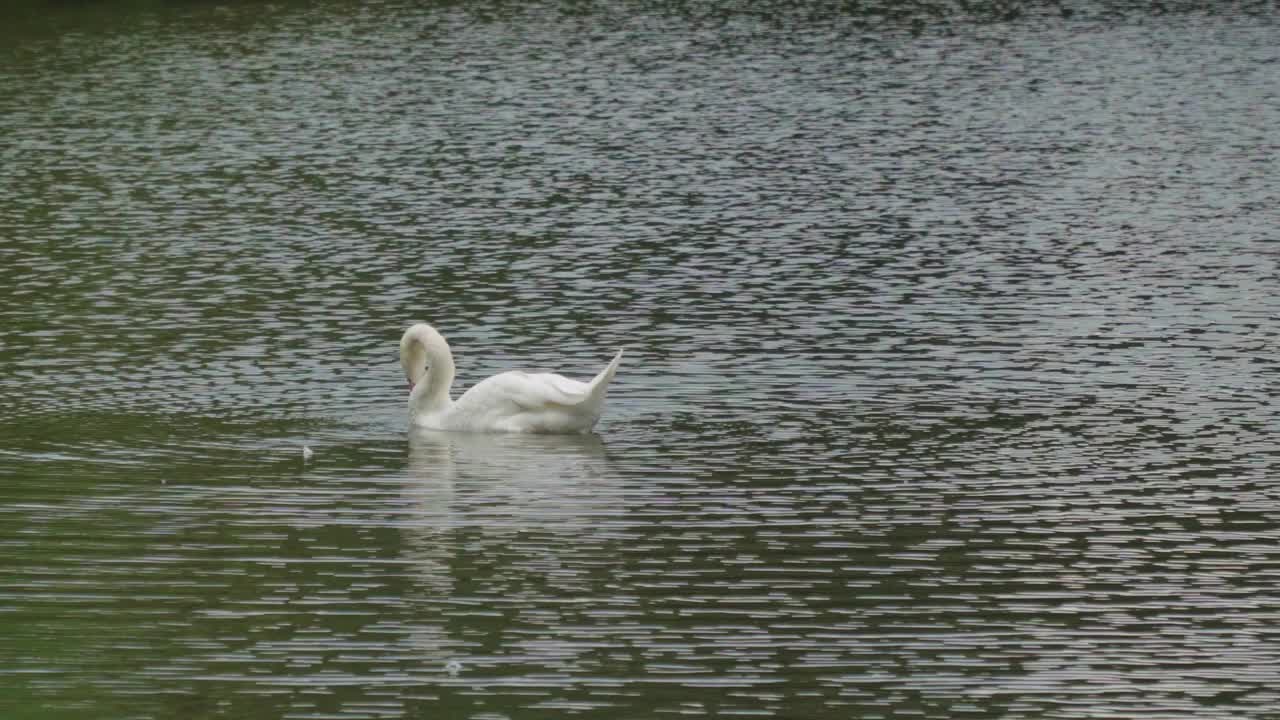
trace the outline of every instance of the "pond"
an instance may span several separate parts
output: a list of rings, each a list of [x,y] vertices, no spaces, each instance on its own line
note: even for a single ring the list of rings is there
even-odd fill
[[[15,718],[651,718],[1274,717],[1280,702],[1280,497],[1276,432],[1280,162],[1280,27],[1273,12],[1216,3],[866,3],[453,3],[317,1],[270,3],[101,2],[36,5],[0,38],[0,711]],[[397,340],[416,321],[433,322],[452,342],[461,389],[504,369],[552,370],[585,380],[627,348],[595,435],[517,436],[410,432]]]

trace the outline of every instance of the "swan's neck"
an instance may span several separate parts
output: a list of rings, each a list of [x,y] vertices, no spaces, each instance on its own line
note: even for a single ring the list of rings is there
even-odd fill
[[[401,360],[412,388],[409,401],[411,415],[429,414],[444,411],[453,405],[450,391],[455,375],[455,367],[450,348],[444,338],[433,330],[412,331],[407,335],[402,345]]]
[[[414,388],[410,396],[410,406],[415,415],[442,411],[452,406],[450,390],[455,374],[455,370],[451,360],[446,363],[432,361],[429,365],[424,377]]]

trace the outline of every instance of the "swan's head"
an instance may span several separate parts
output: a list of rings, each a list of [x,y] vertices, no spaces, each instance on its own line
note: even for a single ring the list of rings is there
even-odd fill
[[[410,327],[403,335],[400,344],[400,361],[411,391],[426,374],[432,357],[439,357],[442,351],[448,353],[448,345],[444,338],[430,325],[419,323]]]

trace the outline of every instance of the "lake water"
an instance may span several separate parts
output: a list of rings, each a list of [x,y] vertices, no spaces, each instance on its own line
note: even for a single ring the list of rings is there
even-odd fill
[[[1280,323],[1280,25],[1272,7],[1221,3],[874,4],[642,2],[487,4],[319,1],[268,3],[38,3],[0,34],[0,708],[3,718],[788,718],[1275,718],[1280,711],[1280,504],[1276,352]],[[396,342],[411,321],[434,322],[453,343],[463,387],[502,369],[549,369],[584,379],[628,348],[596,436],[566,438],[409,434]]]

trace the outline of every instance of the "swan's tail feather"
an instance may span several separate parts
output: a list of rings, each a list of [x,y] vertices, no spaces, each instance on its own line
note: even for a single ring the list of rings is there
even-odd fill
[[[625,348],[621,348],[606,368],[603,369],[590,383],[590,401],[596,403],[602,402],[607,390],[609,384],[613,378],[619,366],[624,353]]]

